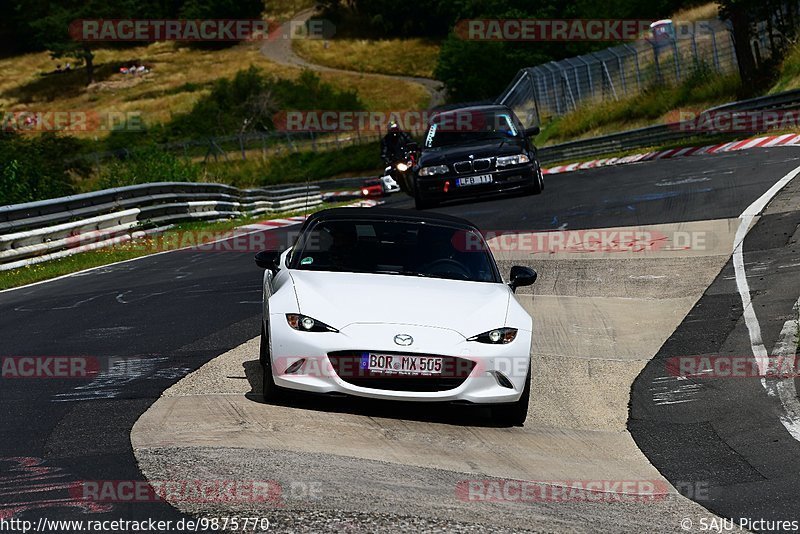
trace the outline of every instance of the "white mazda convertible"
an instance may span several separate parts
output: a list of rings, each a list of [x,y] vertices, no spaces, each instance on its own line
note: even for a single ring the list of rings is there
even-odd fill
[[[407,210],[372,208],[340,208],[321,211],[306,219],[291,249],[258,252],[255,263],[265,269],[260,361],[264,370],[264,395],[267,400],[281,396],[287,389],[389,400],[455,402],[490,405],[493,417],[501,424],[520,425],[525,422],[530,394],[532,319],[514,297],[516,287],[533,284],[537,273],[528,267],[512,266],[508,283],[504,282],[494,259],[479,230],[469,222],[452,216]]]

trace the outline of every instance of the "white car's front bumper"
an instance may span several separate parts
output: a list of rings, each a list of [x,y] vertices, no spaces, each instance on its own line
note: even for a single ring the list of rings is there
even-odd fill
[[[339,393],[378,399],[420,401],[461,401],[475,403],[506,403],[518,400],[524,387],[530,363],[531,331],[519,330],[515,340],[505,345],[494,345],[468,341],[460,334],[452,330],[415,325],[393,324],[355,324],[345,327],[339,332],[303,332],[292,329],[282,314],[270,315],[270,332],[273,376],[277,386],[316,393]],[[399,376],[383,377],[381,387],[375,387],[375,381],[365,381],[357,366],[344,366],[345,371],[340,375],[331,363],[330,353],[343,359],[365,352],[387,354],[403,354],[445,357],[445,364],[449,360],[458,371],[443,373],[448,389],[434,391],[420,390],[420,387],[431,389],[428,382],[421,386],[422,380],[431,380],[432,377]],[[396,334],[408,334],[414,338],[413,345],[406,347],[398,346],[393,340]],[[292,373],[285,372],[293,366]]]

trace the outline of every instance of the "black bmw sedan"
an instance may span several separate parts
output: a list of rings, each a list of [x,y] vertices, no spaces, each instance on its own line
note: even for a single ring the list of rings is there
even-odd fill
[[[511,108],[504,106],[492,105],[460,108],[441,112],[432,116],[426,133],[422,152],[415,171],[413,192],[417,209],[423,209],[451,199],[480,196],[500,192],[520,192],[530,194],[540,194],[544,186],[542,173],[531,138],[539,132],[538,125],[525,130]]]

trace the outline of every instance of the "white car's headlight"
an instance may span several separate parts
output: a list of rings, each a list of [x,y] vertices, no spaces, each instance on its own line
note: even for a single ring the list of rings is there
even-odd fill
[[[396,167],[398,171],[403,172],[407,170],[408,170],[409,166],[405,163],[401,162],[399,163],[397,163]]]
[[[286,318],[289,326],[298,331],[315,332],[338,332],[338,330],[310,317],[299,314],[286,314]]]
[[[437,166],[424,167],[419,170],[419,176],[430,176],[438,174],[445,174],[449,171],[447,165],[439,165]]]
[[[490,344],[505,344],[509,343],[515,339],[517,332],[516,328],[502,328],[494,329],[469,338],[467,340]]]
[[[518,155],[499,157],[496,160],[496,165],[498,168],[513,165],[518,165],[528,163],[531,159],[525,154],[518,154]]]

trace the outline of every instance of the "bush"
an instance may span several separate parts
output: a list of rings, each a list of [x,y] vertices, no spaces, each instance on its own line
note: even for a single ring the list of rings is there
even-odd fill
[[[265,132],[274,129],[273,116],[280,110],[363,110],[364,108],[355,91],[341,91],[323,81],[313,72],[306,70],[295,80],[281,79],[264,75],[260,69],[252,66],[248,69],[237,72],[233,79],[222,79],[215,82],[210,93],[199,100],[189,112],[177,115],[168,123],[150,128],[145,132],[112,131],[105,143],[108,150],[114,150],[153,143],[164,143],[183,140],[232,135],[246,132],[259,131]]]
[[[370,143],[365,145],[350,146],[337,150],[318,152],[307,152],[291,153],[273,157],[265,161],[253,160],[210,164],[207,171],[218,181],[241,187],[265,186],[286,183],[296,183],[326,179],[345,173],[366,173],[378,171],[383,168],[378,143]]]
[[[778,92],[798,87],[798,78],[800,78],[800,44],[794,44],[788,51],[783,60],[780,70],[780,74],[774,86],[771,88],[770,93]]]
[[[154,182],[195,182],[202,176],[202,170],[200,166],[188,160],[178,157],[155,146],[148,146],[135,151],[128,157],[112,162],[101,169],[97,186],[101,189]]]
[[[74,194],[77,190],[73,176],[87,175],[90,169],[85,162],[73,158],[81,150],[81,143],[73,138],[49,134],[33,137],[23,136],[7,133],[0,133],[0,205],[5,205],[40,200]]]

